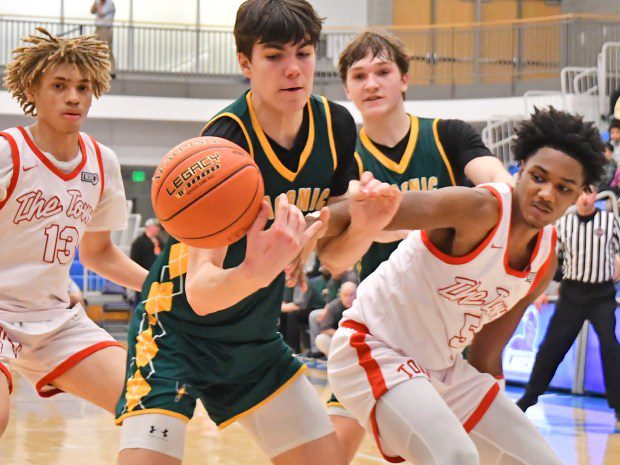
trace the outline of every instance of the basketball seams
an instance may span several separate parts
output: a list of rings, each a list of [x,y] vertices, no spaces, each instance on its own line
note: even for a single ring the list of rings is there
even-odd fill
[[[256,170],[260,177],[260,173],[255,165],[249,163],[228,174],[228,176],[219,180],[217,184],[215,184],[205,191],[198,197],[180,209],[171,216],[167,218],[162,219],[163,222],[167,222],[171,220],[201,199],[206,195],[224,183],[232,177],[247,168],[251,168]]]
[[[202,239],[214,236],[220,233],[229,228],[243,217],[253,205],[258,193],[260,192],[261,183],[261,177],[259,176],[255,191],[252,197],[252,202],[250,202],[242,213],[240,213],[238,217],[233,220],[227,225],[221,229],[213,233],[201,236],[192,237],[178,236],[179,241],[183,239],[188,240],[195,240]],[[251,165],[244,166],[242,169],[247,167]]]
[[[239,151],[238,147],[234,145],[227,145],[207,146],[196,146],[200,149],[188,155],[184,153],[184,157],[176,156],[172,158],[178,158],[175,165],[166,165],[165,169],[167,172],[165,176],[159,179],[159,185],[153,201],[154,205],[158,201],[161,190],[164,184],[167,179],[172,173],[181,163],[186,162],[187,158],[199,154],[202,150],[226,149],[230,149]],[[244,156],[243,151],[240,151],[240,156]]]

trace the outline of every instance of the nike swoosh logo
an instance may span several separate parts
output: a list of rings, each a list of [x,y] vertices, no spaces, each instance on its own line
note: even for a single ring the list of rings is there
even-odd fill
[[[501,246],[498,246],[493,244],[492,243],[491,248],[498,249],[504,248]]]
[[[26,172],[32,169],[37,167],[37,165],[32,165],[34,166],[27,167],[23,166],[22,168],[23,172]]]

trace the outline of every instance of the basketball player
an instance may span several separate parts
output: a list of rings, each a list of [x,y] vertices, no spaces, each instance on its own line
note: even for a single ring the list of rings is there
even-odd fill
[[[125,198],[118,160],[112,150],[98,143],[80,129],[88,113],[93,96],[98,97],[109,89],[109,65],[107,45],[90,35],[68,39],[55,37],[39,27],[42,36],[28,36],[24,41],[29,44],[14,50],[14,59],[7,67],[4,83],[11,95],[18,100],[25,114],[35,117],[35,123],[28,127],[16,127],[0,132],[0,284],[0,369],[4,374],[0,380],[0,434],[8,422],[9,399],[12,383],[9,368],[14,369],[35,386],[40,396],[48,397],[63,391],[71,393],[112,412],[123,386],[125,352],[113,338],[89,319],[80,303],[69,308],[69,270],[79,243],[81,261],[86,267],[123,286],[138,290],[148,273],[129,259],[111,242],[110,229],[124,229],[126,223]]]
[[[138,306],[130,327],[127,384],[117,408],[118,423],[122,422],[120,464],[177,464],[182,461],[186,423],[192,417],[197,399],[203,402],[209,415],[221,429],[238,420],[275,464],[344,464],[344,460],[328,415],[309,381],[302,374],[303,366],[295,359],[277,331],[284,284],[283,270],[318,233],[318,228],[305,230],[302,213],[320,211],[329,201],[344,196],[350,180],[356,177],[356,165],[353,156],[356,133],[353,119],[343,107],[311,94],[321,21],[306,0],[248,0],[239,7],[234,30],[241,69],[250,82],[250,90],[208,122],[201,135],[223,137],[243,147],[260,167],[265,186],[265,202],[258,219],[243,240],[223,248],[210,250],[187,247],[172,240],[154,264],[142,292],[148,299]],[[330,245],[332,254],[338,254],[340,240]],[[166,430],[166,438],[156,432]]]
[[[406,113],[404,105],[404,94],[408,87],[409,58],[400,40],[388,33],[368,31],[357,36],[342,52],[339,63],[339,72],[344,84],[347,97],[354,102],[362,116],[363,126],[358,137],[355,154],[360,173],[370,171],[376,179],[396,186],[401,190],[432,190],[455,185],[464,185],[467,178],[475,184],[487,182],[514,182],[497,158],[491,155],[474,128],[462,121],[419,117]],[[340,441],[345,449],[348,461],[352,460],[364,436],[364,428],[332,397],[328,403],[328,409]],[[360,279],[365,279],[396,250],[401,238],[409,231],[382,232],[360,261]]]
[[[556,267],[554,223],[588,186],[600,176],[604,161],[599,134],[593,125],[569,114],[551,109],[537,112],[517,130],[514,153],[522,165],[514,191],[506,184],[487,184],[471,190],[457,187],[428,192],[406,192],[389,229],[421,229],[410,234],[385,263],[359,285],[357,300],[346,312],[332,341],[328,362],[329,383],[344,406],[373,434],[384,457],[394,463],[407,460],[415,463],[445,465],[491,464],[558,464],[562,463],[518,407],[505,394],[491,375],[480,373],[460,356],[482,326],[507,314],[519,319],[527,307],[546,287]],[[348,213],[364,207],[363,197],[352,187],[348,204],[331,208],[329,236],[341,234]],[[379,232],[390,215],[366,207],[367,214],[374,217]],[[503,341],[503,327],[495,326],[496,336]],[[370,239],[360,238],[368,247]],[[365,172],[362,181],[372,175]]]

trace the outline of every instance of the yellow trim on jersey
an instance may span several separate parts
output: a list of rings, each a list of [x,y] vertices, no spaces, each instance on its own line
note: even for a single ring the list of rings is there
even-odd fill
[[[360,179],[364,170],[363,166],[363,162],[361,159],[360,155],[359,155],[356,150],[354,153],[354,157],[356,161],[358,166],[359,173]]]
[[[327,126],[329,143],[332,155],[334,167],[334,170],[336,170],[338,162],[337,161],[337,152],[335,146],[332,123],[331,113],[327,99],[323,96],[320,96],[325,108]]]
[[[399,163],[395,162],[381,152],[368,137],[364,128],[361,129],[359,136],[363,146],[382,164],[389,169],[399,174],[403,174],[409,164],[417,143],[419,128],[419,122],[417,117],[413,115],[409,115],[411,119],[411,123],[409,139],[403,155]]]
[[[115,425],[121,425],[124,419],[133,416],[145,414],[160,414],[169,416],[180,419],[187,423],[190,421],[190,418],[186,416],[176,412],[158,408],[151,409],[145,409],[128,412],[115,419]]]
[[[325,404],[329,407],[339,407],[344,409],[344,406],[339,402],[335,402],[331,401],[333,402],[328,402]]]
[[[232,423],[246,416],[270,401],[278,395],[295,380],[305,371],[306,367],[305,365],[302,365],[297,372],[275,391],[270,395],[262,401],[255,405],[249,409],[236,415],[218,426],[219,429],[224,429]]]
[[[279,172],[281,176],[288,180],[289,182],[293,182],[304,166],[312,150],[314,144],[315,132],[313,114],[310,101],[307,102],[309,117],[309,127],[307,141],[305,146],[301,154],[297,171],[293,172],[283,165],[273,150],[255,114],[251,99],[251,91],[246,94],[246,99],[248,106],[253,128],[266,155],[274,168]]]
[[[435,142],[445,164],[449,174],[452,183],[455,187],[457,184],[455,180],[451,165],[446,155],[442,144],[439,138],[437,127],[439,119],[435,119],[432,126],[433,128],[433,133]]]
[[[251,157],[254,158],[254,153],[252,143],[249,134],[246,129],[241,119],[236,115],[232,113],[226,112],[218,115],[205,124],[203,128],[200,133],[201,134],[217,120],[224,117],[228,117],[234,120],[240,127],[244,135],[249,147]]]

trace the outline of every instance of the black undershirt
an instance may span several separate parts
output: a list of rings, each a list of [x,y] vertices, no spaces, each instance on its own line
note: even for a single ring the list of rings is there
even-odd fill
[[[353,154],[354,154],[357,134],[354,119],[344,106],[328,101],[329,108],[331,113],[335,147],[337,155],[337,167],[334,173],[331,189],[331,196],[339,196],[346,193],[349,181],[358,177],[358,169]],[[282,164],[291,171],[295,172],[298,168],[301,154],[306,144],[309,130],[309,117],[307,105],[304,109],[302,123],[291,149],[286,149],[265,134],[274,152]],[[249,152],[249,145],[239,124],[230,118],[219,118],[200,135],[220,137],[232,141]]]
[[[439,120],[437,127],[437,131],[439,138],[449,162],[454,169],[455,179],[458,185],[463,185],[467,182],[464,172],[465,166],[473,159],[483,156],[493,156],[483,142],[480,136],[472,126],[464,121],[453,119]],[[373,142],[380,151],[394,162],[399,163],[405,151],[410,135],[410,129],[402,140],[397,143],[394,147],[389,147]]]

